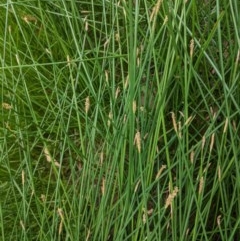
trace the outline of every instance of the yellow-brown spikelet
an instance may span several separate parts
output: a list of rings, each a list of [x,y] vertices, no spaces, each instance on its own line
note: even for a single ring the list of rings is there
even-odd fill
[[[70,66],[71,62],[71,60],[68,54],[66,58],[67,58],[67,66]]]
[[[108,115],[108,123],[107,121],[108,126],[110,126],[113,118],[113,115],[111,111],[110,111]]]
[[[166,165],[162,165],[157,174],[155,179],[158,179],[161,175],[164,169],[166,169]]]
[[[196,116],[191,116],[185,121],[184,125],[189,125],[191,122],[195,117]]]
[[[105,80],[107,83],[108,84],[109,80],[108,82],[109,78],[109,75],[108,70],[105,70]]]
[[[190,44],[190,58],[192,58],[194,53],[194,39],[191,39]]]
[[[178,124],[178,134],[180,139],[182,136],[182,131],[181,133],[182,128],[181,125],[181,121],[179,121]]]
[[[193,149],[190,154],[190,161],[193,165],[194,161],[194,155],[195,153]]]
[[[63,210],[60,208],[58,208],[57,211],[58,214],[62,220],[64,219]]]
[[[148,210],[144,208],[143,209],[143,214],[142,218],[144,225],[146,223],[147,219],[148,216],[152,215],[153,211],[153,209],[152,208]]]
[[[124,82],[124,88],[125,90],[128,86],[129,82],[129,76],[128,74]]]
[[[20,224],[23,230],[25,230],[25,225],[23,221],[24,220],[20,220]]]
[[[166,209],[170,206],[171,206],[174,199],[177,195],[177,194],[179,191],[178,187],[175,187],[173,191],[171,191],[173,192],[169,194],[166,200],[165,205],[165,209]]]
[[[137,106],[135,99],[132,104],[132,110],[135,115],[136,110],[136,106]]]
[[[160,8],[161,4],[163,1],[164,0],[158,0],[154,7],[153,7],[150,17],[150,21],[153,21],[154,18],[156,18],[156,16]]]
[[[136,51],[137,63],[138,68],[140,64],[140,58],[139,57],[140,53],[140,49],[141,48],[137,47]]]
[[[85,24],[85,27],[84,28],[87,33],[88,31],[88,25],[89,27],[88,23],[87,18],[86,16],[84,20]]]
[[[141,58],[137,57],[137,67],[141,66],[140,65],[140,59]]]
[[[104,164],[103,163],[104,157],[104,153],[102,151],[100,154],[100,165]]]
[[[104,49],[106,49],[110,41],[111,40],[107,39],[104,44]]]
[[[58,231],[59,236],[62,232],[63,226],[63,220],[61,218],[58,230]]]
[[[147,137],[148,137],[149,133],[146,133],[143,138],[145,141]]]
[[[153,209],[152,207],[151,209],[147,210],[147,214],[150,215],[152,214],[154,210]]]
[[[226,118],[224,126],[223,133],[225,134],[227,130],[228,124],[229,119],[227,118]]]
[[[47,147],[44,147],[43,152],[47,161],[47,162],[51,162],[52,160],[52,156],[51,158],[50,153]]]
[[[106,185],[106,181],[105,178],[102,178],[101,189],[102,194],[104,197],[106,189],[105,183]]]
[[[58,208],[57,213],[58,211],[58,215],[59,215],[61,220],[60,221],[58,232],[59,236],[62,232],[63,226],[64,217],[63,212],[61,208]]]
[[[176,117],[174,112],[171,112],[172,121],[175,132],[178,133],[178,130],[176,121]]]
[[[199,187],[198,192],[200,195],[202,193],[204,184],[204,180],[203,175],[200,179],[199,183]]]
[[[55,161],[54,162],[54,163],[56,167],[60,167],[61,166],[59,162]]]
[[[218,215],[217,218],[217,225],[220,226],[221,222],[221,215]]]
[[[17,64],[20,65],[20,60],[18,55],[16,53],[15,57],[16,57]]]
[[[91,232],[89,228],[88,230],[86,240],[87,241],[89,240]]]
[[[88,114],[90,107],[90,99],[88,95],[85,100],[85,113]]]
[[[45,52],[50,55],[52,55],[52,52],[47,48],[45,48]]]
[[[202,143],[201,148],[203,151],[203,149],[205,145],[206,139],[205,134],[202,138]]]
[[[221,181],[221,169],[219,165],[218,168],[218,180]]]
[[[240,50],[239,48],[236,59],[236,63],[237,65],[240,61]]]
[[[236,121],[234,119],[232,122],[233,129],[236,133],[237,128],[236,125]]]
[[[23,16],[22,17],[22,21],[23,19],[26,23],[30,24],[28,23],[32,22],[36,24],[37,22],[37,18],[31,15],[25,15]]]
[[[145,224],[147,220],[147,216],[145,208],[143,211],[142,221],[143,219],[143,224]]]
[[[139,179],[135,186],[134,191],[134,193],[136,193],[138,189],[138,187],[140,183],[141,179],[140,181]]]
[[[22,183],[23,187],[25,183],[25,173],[23,169],[22,171]]]
[[[60,164],[54,159],[52,157],[47,147],[46,146],[43,148],[43,152],[45,157],[47,161],[47,162],[51,163],[52,162],[56,165],[54,166],[60,167]]]
[[[211,166],[211,162],[209,162],[205,168],[204,167],[203,174],[207,172],[208,168]]]
[[[210,149],[210,153],[211,153],[214,145],[215,135],[215,134],[214,132],[211,136]]]
[[[123,118],[123,123],[126,123],[127,119],[127,115],[125,114]]]
[[[120,42],[120,36],[118,32],[117,34],[116,32],[115,37],[116,42]]]
[[[12,106],[10,104],[6,103],[2,103],[2,108],[8,110],[12,109]]]
[[[141,135],[139,131],[137,131],[135,135],[134,142],[134,143],[137,148],[139,154],[141,151]]]
[[[41,199],[44,204],[46,201],[46,196],[43,194],[41,194]]]
[[[116,91],[115,92],[115,99],[117,99],[120,92],[120,87],[117,87]]]

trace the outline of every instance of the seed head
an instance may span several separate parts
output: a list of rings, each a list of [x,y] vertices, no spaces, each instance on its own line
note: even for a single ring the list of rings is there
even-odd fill
[[[90,98],[89,97],[90,96],[86,97],[85,102],[85,112],[87,115],[90,108]]]
[[[177,194],[179,190],[178,187],[175,187],[173,191],[171,192],[173,193],[170,193],[166,201],[165,205],[165,209],[166,209],[170,206],[171,206],[173,201]]]
[[[203,189],[204,182],[204,178],[202,177],[201,176],[199,184],[199,188],[198,193],[201,194]]]
[[[135,133],[134,143],[137,148],[137,149],[140,154],[141,150],[141,135],[139,131],[137,131],[136,135]]]

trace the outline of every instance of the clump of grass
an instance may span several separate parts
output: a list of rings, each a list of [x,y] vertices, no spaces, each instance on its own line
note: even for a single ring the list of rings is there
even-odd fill
[[[239,56],[240,50],[238,4],[233,1],[204,1],[200,4],[196,1],[102,1],[30,1],[0,4],[1,93],[0,196],[0,220],[1,240],[204,240],[238,240],[240,231],[239,206],[239,121]]]

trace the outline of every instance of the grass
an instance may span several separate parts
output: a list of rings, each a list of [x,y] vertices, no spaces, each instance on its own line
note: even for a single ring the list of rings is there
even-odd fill
[[[240,7],[237,1],[222,0],[190,1],[138,1],[63,1],[36,1],[1,2],[0,7],[1,112],[0,147],[0,240],[116,240],[227,240],[239,240],[240,226],[240,162],[240,135],[240,90],[239,77],[240,39],[239,35],[240,23],[239,13]]]

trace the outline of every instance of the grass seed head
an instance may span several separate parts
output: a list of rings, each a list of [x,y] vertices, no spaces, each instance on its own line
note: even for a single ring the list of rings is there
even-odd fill
[[[58,230],[58,234],[61,235],[63,228],[63,220],[61,219]]]
[[[102,194],[104,197],[105,194],[106,188],[105,184],[106,186],[106,182],[105,178],[102,178],[101,189]]]
[[[138,180],[138,181],[135,186],[134,191],[135,194],[137,191],[141,180]]]
[[[136,112],[136,107],[137,105],[135,99],[132,104],[132,110],[135,115]]]
[[[24,220],[20,220],[20,224],[23,230],[25,230],[25,225],[23,221]]]
[[[210,153],[211,153],[214,145],[215,135],[215,134],[214,132],[211,136],[210,149]]]
[[[15,55],[17,63],[19,66],[20,64],[20,60],[18,54]]]
[[[190,44],[190,56],[192,59],[194,52],[194,39],[191,39]]]
[[[158,179],[161,175],[164,169],[166,169],[166,165],[162,165],[157,174],[155,179]]]
[[[168,21],[168,16],[166,15],[164,19],[163,25],[166,25]]]
[[[2,108],[8,110],[12,109],[12,106],[10,104],[6,103],[2,103]]]
[[[181,125],[181,121],[179,121],[178,124],[178,132],[179,138],[182,138],[182,131],[181,133],[182,128]]]
[[[109,74],[108,70],[105,70],[105,80],[108,85],[109,82]]]
[[[163,1],[164,0],[158,0],[154,7],[153,7],[150,17],[150,21],[151,21],[155,20],[153,19],[156,18],[157,14],[159,11],[161,4]]]
[[[193,149],[190,154],[190,161],[192,165],[194,162],[194,155],[195,153]]]
[[[201,149],[203,150],[204,147],[206,142],[206,138],[204,134],[202,138],[202,142]]]
[[[85,24],[85,27],[84,28],[87,33],[89,28],[89,27],[87,19],[87,18],[86,16],[84,20]]]
[[[218,168],[218,180],[221,181],[221,169],[219,165]]]
[[[137,148],[139,154],[141,151],[141,135],[139,131],[137,131],[135,135],[134,142],[134,143]]]
[[[178,130],[176,121],[176,117],[174,112],[171,112],[172,121],[175,132],[178,133]]]
[[[199,184],[199,188],[198,193],[201,194],[203,190],[204,182],[204,180],[203,175],[200,179]]]
[[[25,173],[23,169],[22,171],[22,183],[23,187],[25,183]]]
[[[237,65],[240,61],[240,50],[239,48],[236,59],[236,63]]]
[[[228,124],[229,119],[227,118],[226,118],[224,127],[223,132],[225,134],[227,130]]]
[[[43,194],[41,194],[41,199],[44,204],[46,201],[46,196]]]
[[[102,151],[100,154],[100,165],[102,166],[104,158],[104,153]]]
[[[71,60],[68,54],[66,58],[67,58],[67,66],[70,66],[71,62]]]
[[[89,95],[87,98],[86,96],[85,103],[85,113],[88,114],[90,107],[90,100]]]
[[[218,215],[217,218],[217,223],[219,227],[221,223],[221,215]]]
[[[171,192],[173,193],[170,193],[166,200],[165,205],[165,209],[166,209],[170,206],[172,206],[172,203],[174,199],[177,195],[177,194],[179,191],[178,187],[175,187],[173,191]]]
[[[115,99],[117,99],[120,92],[120,87],[117,87],[116,91],[115,92]]]
[[[128,87],[129,83],[129,76],[128,74],[124,82],[124,89],[126,89]]]
[[[22,20],[24,20],[27,24],[31,23],[31,22],[36,24],[37,22],[37,18],[31,15],[24,15],[23,17],[22,15]]]
[[[112,122],[113,116],[112,112],[110,111],[108,115],[108,123],[107,121],[108,126],[110,126]]]

